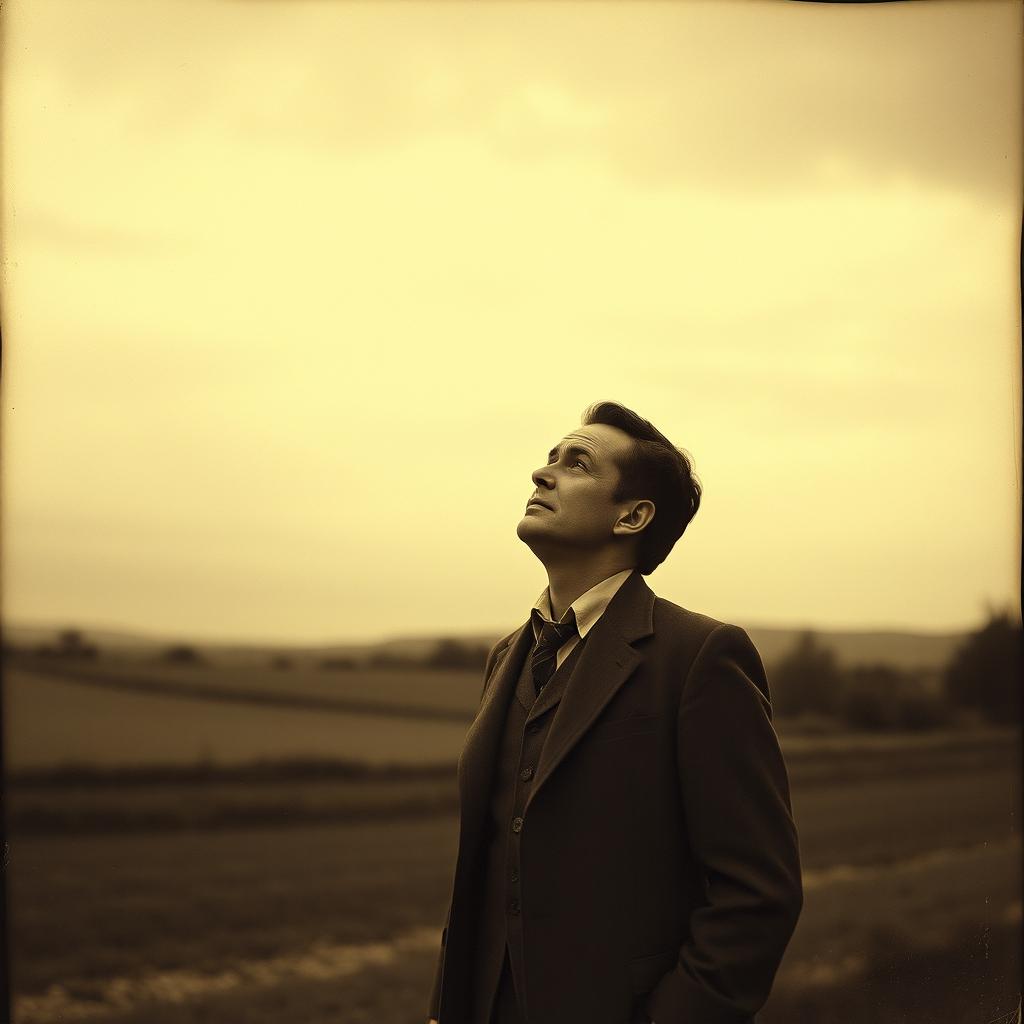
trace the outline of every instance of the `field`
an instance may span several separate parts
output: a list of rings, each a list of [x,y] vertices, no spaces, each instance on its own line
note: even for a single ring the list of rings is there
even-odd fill
[[[316,757],[368,761],[454,761],[479,698],[479,674],[410,672],[296,673],[295,679],[268,670],[162,669],[133,670],[130,666],[106,667],[62,678],[49,669],[44,675],[14,667],[5,672],[5,749],[8,768],[13,771],[71,761],[106,765],[177,764],[208,760],[224,763],[248,762],[256,758]],[[446,714],[432,720],[414,713],[425,706]],[[193,689],[208,690],[209,699],[195,699]],[[236,700],[223,699],[223,691],[234,692]]]
[[[29,734],[46,744],[47,758],[24,748],[8,791],[10,932],[16,1024],[82,1020],[105,1024],[423,1022],[457,842],[452,764],[466,726],[454,720],[413,720],[402,707],[430,702],[451,711],[476,701],[478,679],[470,673],[424,681],[422,674],[381,673],[369,697],[357,674],[328,675],[318,695],[294,682],[296,695],[391,702],[385,713],[306,710],[142,693],[13,673],[5,677],[9,742]],[[1019,996],[1020,864],[1018,741],[1010,731],[910,736],[804,736],[788,734],[781,722],[805,871],[806,905],[762,1024],[993,1022],[1015,1007]],[[254,677],[194,676],[170,668],[162,679],[251,690]],[[55,766],[75,759],[97,768]]]
[[[317,758],[375,763],[453,762],[480,699],[480,672],[473,671],[397,669],[329,672],[308,666],[281,673],[262,665],[175,667],[127,660],[62,668],[28,660],[7,666],[4,675],[5,758],[9,770],[17,772],[71,762],[116,767],[203,762],[219,764],[245,763],[260,758]],[[803,736],[784,720],[776,723],[791,759],[807,751],[816,759],[827,752],[860,760],[860,754],[894,746],[903,749],[969,746],[975,741],[956,732],[894,737],[882,734]]]

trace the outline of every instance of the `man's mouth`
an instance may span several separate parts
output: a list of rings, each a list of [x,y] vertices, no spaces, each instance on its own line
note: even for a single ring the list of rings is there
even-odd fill
[[[531,498],[527,505],[527,509],[532,506],[537,506],[545,508],[549,510],[553,510],[552,506],[540,499],[536,498]]]

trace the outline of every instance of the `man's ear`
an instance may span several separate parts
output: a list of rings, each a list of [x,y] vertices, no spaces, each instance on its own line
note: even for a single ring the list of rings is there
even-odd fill
[[[613,533],[620,535],[637,535],[650,524],[655,514],[655,504],[648,500],[641,500],[632,503],[627,512],[618,519],[613,528]]]

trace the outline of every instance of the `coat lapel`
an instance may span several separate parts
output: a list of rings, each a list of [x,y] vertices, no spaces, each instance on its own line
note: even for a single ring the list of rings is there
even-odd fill
[[[635,642],[653,633],[653,609],[655,597],[640,573],[634,572],[622,585],[589,635],[557,709],[545,742],[530,795],[526,803],[527,808],[553,772],[628,678],[643,658],[632,646]]]
[[[562,693],[541,756],[526,808],[546,781],[641,661],[642,656],[631,645],[653,633],[653,608],[655,596],[637,571],[621,585],[586,641],[567,686]],[[529,655],[534,639],[529,619],[510,638],[506,646],[496,657],[479,710],[468,732],[458,766],[458,778],[461,801],[460,851],[474,848],[486,815],[494,769],[510,700],[515,699],[515,687],[524,659]]]

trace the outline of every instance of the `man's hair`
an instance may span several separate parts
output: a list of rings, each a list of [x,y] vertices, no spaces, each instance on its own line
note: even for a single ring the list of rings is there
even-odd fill
[[[668,555],[698,510],[702,492],[701,484],[693,472],[691,457],[683,450],[676,447],[648,421],[619,403],[603,400],[589,406],[583,414],[582,425],[604,424],[620,429],[634,440],[629,456],[619,460],[620,482],[614,497],[615,501],[632,499],[653,501],[656,511],[653,521],[641,532],[637,547],[638,572],[649,575]]]

